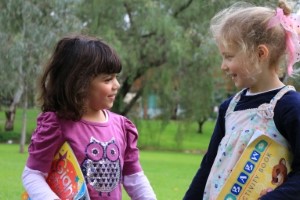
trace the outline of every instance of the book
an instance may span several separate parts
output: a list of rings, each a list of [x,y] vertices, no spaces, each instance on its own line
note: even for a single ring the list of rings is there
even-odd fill
[[[260,133],[253,137],[244,151],[230,175],[226,181],[217,199],[220,200],[257,200],[259,197],[276,188],[286,180],[287,176],[291,169],[290,164],[292,159],[292,155],[287,145],[283,143],[279,143],[268,136]]]
[[[68,142],[65,142],[54,156],[51,166],[51,169],[46,180],[51,189],[58,195],[58,197],[64,200],[90,200],[85,180],[78,162],[73,151]],[[22,195],[22,200],[30,200],[30,198],[25,191]]]

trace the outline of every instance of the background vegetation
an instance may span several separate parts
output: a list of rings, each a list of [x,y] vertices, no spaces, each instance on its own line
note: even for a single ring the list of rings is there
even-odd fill
[[[182,198],[190,183],[199,165],[201,159],[200,155],[196,154],[174,153],[170,152],[148,151],[141,151],[141,160],[144,170],[154,189],[158,199],[167,200],[171,200],[182,199]],[[0,181],[0,200],[17,200],[21,199],[21,195],[24,190],[21,181],[21,174],[28,154],[18,154],[18,145],[0,144],[0,167],[1,165],[0,177],[2,181]],[[123,191],[124,200],[129,200],[127,193]]]
[[[208,143],[214,123],[212,121],[205,124],[203,134],[195,134],[193,130],[197,129],[197,126],[189,127],[190,133],[189,131],[185,132],[185,138],[183,144],[178,146],[174,141],[178,127],[177,122],[168,123],[164,129],[161,129],[161,125],[157,125],[160,121],[143,121],[139,123],[140,131],[140,135],[139,146],[141,150],[141,155],[140,155],[142,166],[154,189],[158,199],[173,200],[182,198],[188,187],[201,161],[203,154],[207,148]],[[28,155],[27,152],[27,144],[23,154],[17,153],[19,152],[18,139],[12,140],[13,144],[4,143],[0,144],[0,164],[1,168],[0,173],[0,189],[0,199],[7,200],[16,199],[20,199],[23,189],[21,181],[21,175]],[[30,110],[29,115],[30,129],[34,130],[34,121],[38,110]],[[159,140],[150,137],[152,131],[159,131],[161,136]],[[16,130],[21,127],[20,120],[16,120]],[[124,199],[127,200],[129,199],[128,195],[124,192]],[[17,133],[11,132],[7,134],[16,134],[16,138],[20,137]],[[158,144],[151,141],[163,141]],[[19,118],[18,111],[15,119]],[[29,131],[27,136],[30,136]]]
[[[155,117],[165,121],[173,119],[195,123],[199,126],[196,132],[201,132],[203,123],[208,119],[214,116],[213,109],[218,104],[235,90],[222,76],[218,68],[220,60],[216,47],[209,33],[209,21],[214,14],[221,9],[237,1],[169,0],[118,0],[114,1],[106,0],[53,0],[49,1],[29,0],[0,0],[0,60],[0,108],[5,109],[4,131],[14,130],[15,113],[17,108],[22,109],[21,124],[21,151],[24,150],[27,121],[27,109],[35,106],[36,81],[55,44],[60,37],[72,33],[80,33],[92,35],[102,38],[114,47],[122,59],[124,69],[120,75],[121,87],[112,111],[128,116],[147,119]],[[277,0],[248,0],[249,3],[276,7]],[[180,126],[180,130],[175,139],[179,141],[187,126]],[[156,115],[152,116],[155,110]]]
[[[92,35],[102,38],[114,47],[122,59],[123,65],[123,70],[120,76],[121,87],[113,111],[127,116],[135,122],[140,132],[139,146],[142,151],[141,159],[146,172],[153,184],[159,199],[181,199],[196,170],[199,165],[202,155],[206,150],[212,131],[216,114],[213,110],[222,100],[235,92],[234,88],[222,75],[219,69],[220,57],[209,33],[209,21],[216,12],[237,0],[113,0],[51,0],[47,1],[37,0],[0,0],[0,142],[0,162],[2,169],[0,173],[0,199],[18,199],[21,190],[20,175],[25,163],[27,155],[26,149],[32,132],[35,127],[35,119],[39,112],[35,105],[36,87],[36,81],[52,51],[54,45],[58,39],[67,34],[74,33],[80,33]],[[250,3],[270,6],[275,9],[278,0],[245,0]],[[283,74],[284,82],[294,84],[299,91],[299,76],[288,80]],[[295,0],[292,9],[299,10],[299,2]],[[16,143],[20,143],[19,149]]]

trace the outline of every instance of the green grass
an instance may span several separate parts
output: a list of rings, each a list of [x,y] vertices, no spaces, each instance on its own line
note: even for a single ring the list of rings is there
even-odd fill
[[[166,124],[158,120],[139,120],[135,122],[139,132],[139,138],[138,145],[141,150],[141,162],[144,170],[159,200],[176,200],[182,198],[190,183],[200,163],[203,154],[206,150],[214,127],[214,121],[207,121],[204,125],[203,130],[203,134],[196,134],[197,127],[197,123],[187,123],[180,121],[171,121]],[[28,154],[20,154],[18,144],[20,139],[22,110],[17,110],[14,131],[6,132],[4,130],[5,116],[3,110],[0,113],[0,141],[6,141],[13,138],[13,144],[8,144],[0,143],[0,164],[1,168],[0,173],[0,200],[13,199],[19,200],[23,189],[21,181],[21,176]],[[36,118],[39,112],[35,109],[30,109],[27,113],[28,118],[27,123],[27,141],[29,141],[31,134],[35,128],[36,124]],[[130,200],[125,192],[123,192],[123,200]]]
[[[167,152],[158,152],[146,151],[141,153],[141,162],[146,175],[150,181],[153,188],[157,196],[157,199],[167,200],[171,200],[182,199],[182,198],[192,179],[199,165],[200,160],[202,156],[194,154],[177,153]],[[128,197],[123,199],[129,199]]]
[[[159,120],[134,120],[135,123],[138,129],[139,133],[139,139],[138,144],[141,149],[169,150],[176,151],[192,151],[201,152],[205,151],[209,142],[214,126],[215,121],[210,120],[205,123],[203,129],[203,134],[196,133],[198,128],[197,123],[193,122],[188,123],[180,121],[171,121],[167,123],[163,122]],[[3,109],[0,113],[0,142],[11,140],[15,143],[19,143],[20,137],[22,117],[22,110],[17,110],[16,115],[14,130],[9,132],[4,132],[5,116]],[[27,112],[27,142],[31,141],[30,140],[31,134],[35,128],[36,124],[36,118],[39,112],[37,109],[29,109]]]
[[[150,182],[157,196],[157,199],[168,200],[178,200],[182,198],[192,179],[199,165],[202,156],[198,154],[192,154],[173,152],[147,151],[141,151],[141,161],[144,171]],[[27,153],[22,154],[18,153],[19,149],[18,145],[0,144],[0,164],[1,168],[0,173],[0,200],[16,200],[20,199],[23,188],[21,181],[21,176],[27,157]],[[128,200],[130,199],[124,191],[123,194],[123,199]]]
[[[139,147],[143,149],[144,148],[151,148],[163,150],[182,151],[198,151],[202,152],[206,150],[214,127],[214,121],[208,120],[204,125],[202,134],[197,133],[197,123],[188,123],[180,121],[170,121],[165,125],[161,124],[164,122],[157,120],[141,120],[136,123],[139,133]]]
[[[19,146],[17,145],[0,144],[0,164],[1,168],[0,173],[0,199],[3,200],[16,200],[21,199],[21,193],[23,189],[21,181],[21,175],[25,165],[25,162],[27,158],[27,154],[20,154],[19,151]]]

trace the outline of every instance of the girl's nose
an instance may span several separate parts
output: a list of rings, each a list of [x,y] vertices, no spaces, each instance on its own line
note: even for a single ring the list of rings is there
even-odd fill
[[[222,61],[221,66],[221,70],[226,71],[228,68],[226,64]]]
[[[116,89],[116,90],[120,88],[120,84],[118,80],[116,79],[118,78],[115,78],[114,85],[114,89]]]

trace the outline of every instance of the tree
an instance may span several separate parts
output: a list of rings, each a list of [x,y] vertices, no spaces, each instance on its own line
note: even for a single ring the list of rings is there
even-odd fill
[[[123,61],[124,69],[121,78],[122,86],[117,100],[114,107],[116,112],[126,115],[140,96],[147,98],[148,93],[153,93],[159,96],[160,101],[160,105],[166,112],[162,112],[170,116],[180,100],[172,98],[177,88],[182,89],[175,85],[180,83],[179,80],[186,65],[195,68],[199,62],[195,57],[200,58],[198,49],[202,39],[201,33],[198,34],[198,25],[201,20],[200,10],[195,13],[193,7],[197,6],[196,1],[191,0],[187,1],[167,1],[142,0],[138,1],[132,0],[111,2],[106,0],[98,1],[89,1],[89,4],[83,7],[81,17],[88,23],[87,27],[89,32],[100,36],[104,38],[116,48]],[[140,80],[140,85],[135,92],[136,96],[127,104],[123,104],[123,99],[130,91],[137,80]],[[184,15],[181,13],[190,13]]]
[[[122,85],[118,97],[113,108],[116,112],[127,115],[140,97],[144,98],[142,102],[147,102],[147,97],[151,94],[158,96],[158,106],[163,110],[162,114],[165,119],[176,118],[179,106],[186,111],[185,118],[201,122],[208,118],[215,103],[214,94],[219,92],[214,92],[213,87],[218,58],[218,51],[213,46],[209,32],[209,22],[212,16],[219,10],[235,1],[161,0],[120,0],[116,1],[102,0],[90,0],[82,7],[80,16],[87,24],[87,32],[97,35],[102,37],[116,48],[122,59],[124,68],[120,78]],[[134,89],[135,95],[128,104],[124,104],[123,98]],[[269,4],[276,1],[259,1],[248,1],[261,4],[265,3]],[[139,81],[139,87],[133,87]]]
[[[158,96],[158,106],[164,111],[162,116],[166,119],[177,117],[178,108],[185,110],[186,119],[200,121],[207,118],[209,111],[216,100],[214,93],[220,94],[216,89],[212,90],[215,78],[215,70],[219,58],[217,51],[212,44],[208,28],[210,19],[216,12],[235,1],[171,0],[90,0],[86,1],[78,0],[54,0],[50,2],[34,0],[0,0],[0,7],[2,11],[0,15],[0,76],[3,81],[0,87],[0,100],[10,100],[8,112],[10,117],[8,121],[13,121],[14,109],[19,101],[23,100],[25,110],[33,95],[35,77],[40,71],[40,67],[46,59],[52,46],[58,37],[68,32],[79,32],[83,30],[87,33],[102,37],[116,49],[123,62],[124,69],[120,77],[122,85],[113,110],[125,115],[130,112],[138,99],[142,98],[145,103],[150,93]],[[124,99],[131,90],[135,95],[129,103],[124,103]],[[272,4],[278,1],[270,1],[254,0],[249,2],[263,4]],[[138,87],[134,87],[138,81]]]
[[[21,1],[23,0],[1,0],[0,7],[2,11],[0,15],[1,25],[0,30],[0,39],[3,43],[1,50],[1,71],[4,72],[3,76],[7,76],[4,80],[0,89],[2,98],[3,97],[12,99],[11,103],[7,112],[7,130],[13,129],[14,115],[17,106],[21,99],[23,100],[23,123],[20,150],[22,153],[24,149],[26,130],[26,113],[28,102],[30,92],[35,86],[36,77],[41,71],[41,66],[48,56],[54,41],[63,34],[75,30],[80,32],[82,25],[75,15],[75,6],[81,1],[75,0],[58,0],[50,2],[31,0]],[[8,80],[7,77],[14,77]]]

